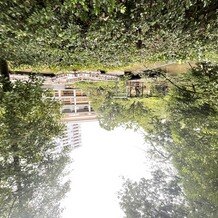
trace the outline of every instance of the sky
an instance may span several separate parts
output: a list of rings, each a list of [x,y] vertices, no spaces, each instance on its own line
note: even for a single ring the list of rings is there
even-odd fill
[[[63,203],[65,210],[62,217],[65,218],[123,218],[124,215],[119,205],[117,194],[122,187],[123,182],[122,177],[138,180],[142,177],[149,177],[149,173],[152,168],[152,164],[146,156],[146,145],[144,142],[142,132],[135,132],[132,130],[125,130],[122,126],[112,131],[107,131],[101,128],[100,127],[97,121],[93,122],[81,123],[82,141],[82,146],[73,150],[71,154],[72,160],[72,171],[70,175],[71,183],[71,189]]]

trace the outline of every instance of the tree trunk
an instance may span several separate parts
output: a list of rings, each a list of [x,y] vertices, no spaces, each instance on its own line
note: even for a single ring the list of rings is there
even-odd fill
[[[0,59],[0,76],[2,77],[3,89],[4,92],[10,91],[11,87],[10,77],[9,72],[8,64],[6,60],[2,59]]]
[[[9,80],[10,80],[9,71],[8,64],[6,60],[2,59],[0,59],[0,70],[1,74],[3,77],[8,79]]]

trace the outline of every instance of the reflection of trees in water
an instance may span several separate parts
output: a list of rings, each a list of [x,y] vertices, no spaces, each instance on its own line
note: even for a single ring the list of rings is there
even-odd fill
[[[29,217],[49,217],[60,217],[61,210],[60,205],[60,201],[64,196],[69,189],[69,182],[61,183],[63,175],[63,171],[65,166],[68,161],[68,158],[66,154],[65,155],[60,153],[55,157],[51,158],[50,155],[44,155],[41,160],[34,164],[33,163],[25,164],[25,163],[18,165],[15,167],[4,164],[4,171],[1,171],[1,186],[0,207],[1,217]],[[22,168],[18,171],[15,171],[19,168]],[[20,160],[25,161],[21,157]]]
[[[185,202],[184,194],[179,184],[179,178],[174,175],[167,174],[160,170],[155,170],[157,171],[153,171],[151,179],[147,179],[143,178],[138,181],[140,182],[134,182],[128,179],[126,179],[123,185],[123,189],[119,192],[120,204],[126,215],[126,217],[131,218],[157,217],[163,218],[178,217],[182,218],[188,216],[188,206],[186,200]]]
[[[218,89],[216,88],[218,84],[218,66],[206,63],[200,63],[197,67],[192,69],[191,73],[184,77],[184,79],[179,86],[183,89],[181,90],[175,89],[172,96],[171,96],[169,108],[170,112],[170,131],[174,144],[175,145],[168,148],[172,154],[174,163],[182,178],[183,184],[187,194],[188,198],[192,200],[196,206],[202,217],[216,217],[218,212],[218,186],[217,179],[218,175],[217,164],[217,151],[218,139],[217,134],[218,124],[217,120],[218,114],[218,104],[217,100],[218,94]]]
[[[69,147],[59,147],[54,142],[54,137],[58,136],[62,128],[60,124],[60,104],[48,98],[45,98],[48,93],[41,89],[42,81],[35,78],[31,78],[26,82],[22,82],[18,81],[13,84],[6,79],[1,79],[0,90],[0,125],[1,129],[0,136],[0,211],[1,217],[13,218],[52,217],[60,217],[61,212],[60,201],[69,189],[69,181],[61,182],[64,175],[64,169],[69,160],[68,151],[69,153]],[[10,84],[8,90],[5,85],[5,81]]]
[[[189,204],[190,210],[189,216],[198,217],[217,217],[218,195],[218,189],[217,178],[218,174],[217,167],[217,146],[218,142],[217,133],[218,125],[217,121],[218,109],[217,99],[218,95],[217,85],[218,79],[218,67],[210,64],[201,63],[189,73],[183,79],[179,84],[179,88],[177,87],[171,91],[171,96],[168,102],[168,115],[165,120],[154,117],[152,123],[154,127],[146,136],[147,141],[155,145],[157,149],[165,149],[169,154],[174,164],[178,171]]]
[[[142,99],[114,99],[113,97],[101,99],[96,106],[95,110],[99,113],[100,123],[103,128],[110,130],[120,125],[124,125],[129,128],[139,126],[143,128],[146,133],[145,138],[152,146],[154,151],[163,159],[171,160],[178,171],[184,191],[189,207],[191,217],[216,217],[218,204],[218,188],[217,179],[218,175],[217,160],[217,145],[218,140],[217,136],[218,122],[218,103],[217,99],[218,95],[218,66],[208,63],[200,63],[194,68],[192,68],[190,72],[177,78],[177,82],[169,81],[172,87],[167,96],[153,97]],[[133,201],[133,204],[138,203]]]

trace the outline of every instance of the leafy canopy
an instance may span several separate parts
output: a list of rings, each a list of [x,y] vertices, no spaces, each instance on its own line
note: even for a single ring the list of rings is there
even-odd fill
[[[41,217],[60,217],[61,213],[60,201],[69,189],[69,181],[62,182],[63,177],[66,173],[65,168],[70,159],[68,154],[71,149],[68,147],[59,145],[55,142],[55,138],[61,133],[62,129],[60,109],[60,104],[52,99],[48,91],[42,88],[42,79],[31,77],[26,81],[19,81],[13,82],[7,81],[10,85],[7,90],[3,90],[5,79],[1,77],[0,90],[0,126],[1,130],[0,135],[0,211],[1,217],[19,218],[34,217],[40,218]]]

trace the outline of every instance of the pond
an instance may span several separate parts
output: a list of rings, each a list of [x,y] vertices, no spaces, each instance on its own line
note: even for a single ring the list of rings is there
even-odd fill
[[[72,151],[72,157],[73,161],[72,166],[73,170],[71,176],[71,190],[68,197],[65,201],[64,205],[66,209],[62,217],[75,217],[79,218],[88,217],[94,217],[99,218],[103,217],[107,218],[116,217],[123,217],[123,214],[118,202],[117,195],[122,186],[122,177],[127,177],[138,181],[140,177],[150,176],[150,170],[152,167],[152,162],[148,157],[146,160],[146,148],[144,145],[144,141],[142,131],[135,132],[132,130],[125,130],[124,128],[120,127],[110,132],[103,129],[99,126],[98,121],[93,122],[85,122],[81,123],[81,134],[82,142],[81,146]]]
[[[66,91],[67,95],[73,94],[70,100],[64,97],[66,104],[71,114],[62,114],[59,101],[60,95],[52,98],[52,91],[45,91],[42,87],[42,81],[37,78],[31,78],[25,82],[20,81],[4,83],[0,88],[0,209],[0,217],[5,218],[72,218],[98,217],[111,218],[149,218],[218,217],[218,155],[217,151],[218,139],[218,93],[217,84],[218,78],[217,65],[209,63],[199,63],[188,73],[181,75],[170,75],[164,74],[162,78],[144,78],[145,85],[151,92],[140,95],[118,97],[117,93],[125,90],[126,80],[115,81],[81,82],[76,86],[84,91],[79,93],[80,101],[76,102],[75,97],[77,90],[71,88]],[[163,83],[168,88],[163,92],[155,87]],[[77,111],[77,106],[85,110]],[[86,118],[80,116],[83,111]]]

